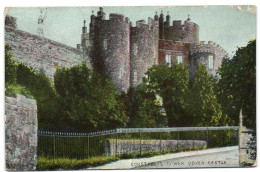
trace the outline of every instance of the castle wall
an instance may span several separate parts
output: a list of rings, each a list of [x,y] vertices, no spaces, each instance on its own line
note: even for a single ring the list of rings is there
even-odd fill
[[[163,65],[166,64],[166,58],[165,60],[166,55],[170,55],[171,57],[171,64],[176,64],[177,62],[178,56],[181,56],[182,58],[182,62],[184,65],[188,65],[189,63],[189,58],[190,44],[188,43],[183,43],[178,41],[175,43],[171,40],[159,40],[159,65]]]
[[[132,140],[123,139],[125,140],[119,140],[121,139],[115,140],[108,140],[104,143],[105,151],[105,155],[107,156],[124,154],[133,153],[140,153],[140,149],[142,153],[165,151],[167,151],[172,150],[180,148],[185,148],[200,147],[207,146],[207,142],[202,140],[142,140],[140,146],[140,140],[130,139]]]
[[[189,21],[185,21],[183,25],[182,24],[180,20],[177,20],[173,21],[173,26],[165,26],[164,31],[165,39],[168,40],[173,40],[174,42],[179,41],[185,42],[188,43],[197,43],[199,40],[199,27],[198,25],[194,23]]]
[[[148,18],[148,24],[145,24],[145,21],[141,20],[136,23],[136,27],[131,27],[130,42],[131,55],[130,66],[130,79],[131,87],[135,87],[141,83],[142,83],[142,78],[145,77],[145,73],[148,69],[149,68],[156,64],[158,64],[158,39],[159,37],[158,22],[150,18]]]
[[[182,34],[181,41],[185,42],[196,43],[199,41],[199,26],[196,24],[192,22],[186,21],[185,20],[182,30],[183,30]]]
[[[196,70],[196,66],[200,63],[204,64],[209,74],[214,77],[217,76],[216,73],[222,62],[223,58],[227,58],[228,56],[228,55],[224,49],[223,49],[218,45],[217,44],[210,41],[206,45],[204,41],[202,41],[200,42],[192,45],[191,48],[190,68],[190,72],[191,76],[193,76]],[[210,68],[209,63],[209,56],[213,56],[213,68]]]
[[[5,43],[12,47],[12,53],[15,61],[20,62],[30,67],[39,72],[40,71],[45,73],[48,77],[53,78],[55,71],[55,66],[70,67],[81,63],[86,60],[91,68],[90,62],[88,58],[83,58],[79,50],[51,40],[34,35],[5,25]]]
[[[93,49],[91,54],[95,68],[102,74],[107,74],[112,80],[114,84],[118,89],[120,91],[127,91],[130,85],[130,24],[129,20],[122,15],[116,14],[110,14],[109,20],[104,20],[104,17],[97,17],[95,21],[94,28],[90,29],[96,33],[90,33],[93,44]]]
[[[16,95],[16,97],[5,97],[5,149],[6,169],[8,170],[25,171],[29,171],[36,170],[37,160],[37,128],[38,130],[37,121],[37,108],[36,101],[32,99],[29,99],[21,95]]]

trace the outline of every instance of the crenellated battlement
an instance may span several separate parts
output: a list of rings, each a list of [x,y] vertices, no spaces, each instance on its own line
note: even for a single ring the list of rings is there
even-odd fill
[[[156,21],[153,19],[149,17],[148,20],[147,24],[146,21],[147,20],[140,20],[136,21],[136,26],[134,27],[135,26],[131,26],[131,28],[137,28],[150,29],[148,30],[156,28],[157,29],[156,27],[158,27],[158,21]]]
[[[189,52],[190,50],[190,45],[192,44],[188,43],[187,43],[179,41],[173,42],[173,40],[167,40],[161,39],[163,40],[159,40],[159,49],[164,50],[180,51],[184,51]]]
[[[216,53],[216,51],[222,52],[226,56],[228,56],[228,53],[218,44],[212,41],[208,41],[208,43],[205,43],[205,41],[201,41],[197,43],[192,45],[191,48],[191,55],[199,53],[212,53],[212,54]]]
[[[129,18],[124,16],[125,15],[114,13],[110,13],[109,15],[109,19],[110,21],[114,21],[121,22],[130,23],[130,22]]]

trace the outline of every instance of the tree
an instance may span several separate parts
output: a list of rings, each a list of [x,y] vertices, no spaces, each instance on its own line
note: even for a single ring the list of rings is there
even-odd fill
[[[228,116],[223,115],[221,111],[221,107],[219,103],[217,101],[216,93],[215,88],[216,90],[216,85],[215,81],[211,78],[204,65],[203,64],[199,64],[196,71],[191,83],[191,87],[189,95],[189,99],[187,99],[189,105],[188,108],[189,114],[193,115],[192,116],[193,126],[216,126],[227,125],[229,120]]]
[[[128,124],[128,127],[134,127],[143,128],[148,127],[146,128],[161,127],[165,127],[167,124],[166,118],[161,114],[161,106],[156,97],[154,93],[148,90],[146,83],[147,82],[145,82],[141,84],[136,88],[130,88],[129,92],[128,93],[128,106],[127,113],[130,120]]]
[[[5,83],[8,84],[12,84],[10,83],[15,84],[16,82],[16,76],[17,66],[14,61],[11,53],[11,47],[7,45],[5,45]]]
[[[222,105],[222,109],[224,113],[229,114],[230,116],[236,123],[238,126],[239,118],[239,112],[242,107],[243,114],[243,121],[245,126],[254,130],[255,130],[256,126],[256,40],[251,40],[246,47],[239,47],[232,59],[225,59],[222,64],[219,70],[219,73],[221,77],[218,83],[218,97],[219,101]]]
[[[25,87],[32,94],[34,98],[37,102],[37,112],[38,122],[40,127],[46,127],[52,129],[57,129],[61,127],[61,121],[59,115],[58,98],[56,93],[54,89],[52,81],[44,74],[35,72],[32,68],[26,66],[20,63],[17,67],[17,83]]]
[[[184,126],[189,125],[189,119],[188,115],[185,111],[186,107],[186,95],[188,92],[189,78],[188,67],[181,64],[177,64],[170,67],[163,65],[159,66],[155,66],[149,69],[147,73],[149,77],[149,88],[162,97],[163,101],[163,105],[165,109],[167,117],[169,127]]]
[[[120,96],[116,89],[108,77],[99,75],[88,68],[86,64],[84,62],[80,65],[69,68],[58,68],[55,73],[54,82],[55,88],[59,96],[60,104],[60,111],[66,124],[72,126],[78,130],[88,132],[100,130],[111,129],[119,127],[123,127],[125,124],[126,118],[124,106],[120,100]]]

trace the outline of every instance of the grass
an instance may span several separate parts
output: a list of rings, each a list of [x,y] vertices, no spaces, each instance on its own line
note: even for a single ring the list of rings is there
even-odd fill
[[[33,97],[30,92],[31,91],[28,91],[25,87],[18,84],[6,84],[5,87],[5,95],[8,96],[12,97],[16,97],[16,94],[20,94],[26,96],[28,98],[33,98]]]
[[[206,145],[202,147],[188,148],[182,148],[174,150],[158,152],[152,152],[139,154],[139,153],[128,154],[124,154],[116,156],[115,155],[111,156],[102,156],[92,157],[88,159],[84,159],[80,160],[79,159],[59,158],[51,159],[44,157],[39,157],[38,160],[37,166],[37,170],[76,170],[90,167],[102,165],[111,162],[122,159],[129,159],[146,157],[150,157],[158,155],[162,155],[164,154],[181,152],[195,150],[199,150],[206,149]]]

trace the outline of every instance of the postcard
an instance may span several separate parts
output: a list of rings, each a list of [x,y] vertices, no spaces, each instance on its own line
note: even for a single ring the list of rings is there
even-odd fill
[[[256,6],[250,5],[234,6],[153,6],[53,7],[11,7],[6,9],[5,23],[5,148],[6,170],[16,170],[20,171],[110,169],[137,169],[246,167],[256,167]]]

